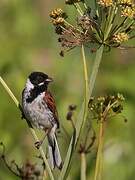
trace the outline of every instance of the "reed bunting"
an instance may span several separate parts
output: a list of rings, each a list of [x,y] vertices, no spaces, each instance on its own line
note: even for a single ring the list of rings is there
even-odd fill
[[[59,124],[58,115],[54,99],[50,92],[48,91],[48,87],[49,83],[53,81],[52,78],[48,77],[49,76],[41,72],[32,72],[27,79],[25,87],[22,93],[22,107],[24,115],[31,123],[31,124],[37,128],[42,129],[46,134],[47,132],[48,143],[49,161],[52,169],[56,167],[60,169],[62,168],[62,161],[57,141],[56,135],[56,131],[59,127]]]

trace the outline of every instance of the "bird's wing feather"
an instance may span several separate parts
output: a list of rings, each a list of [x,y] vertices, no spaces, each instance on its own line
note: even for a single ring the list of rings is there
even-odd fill
[[[46,90],[44,99],[48,107],[53,114],[56,121],[58,125],[59,128],[58,116],[58,113],[56,108],[55,101],[53,97],[49,91],[47,91]]]

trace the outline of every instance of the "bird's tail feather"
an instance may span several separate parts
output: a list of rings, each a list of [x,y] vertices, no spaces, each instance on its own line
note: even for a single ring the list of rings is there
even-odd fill
[[[55,131],[53,131],[49,133],[48,136],[48,145],[49,157],[49,161],[52,169],[54,169],[56,167],[60,169],[62,168],[62,160],[59,149],[55,133],[53,132]]]

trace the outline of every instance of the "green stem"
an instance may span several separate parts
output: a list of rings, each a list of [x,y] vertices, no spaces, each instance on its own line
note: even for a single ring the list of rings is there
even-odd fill
[[[88,76],[87,67],[85,53],[83,44],[81,49],[82,51],[82,55],[83,59],[82,57],[83,63],[83,68],[84,74],[85,88],[85,93],[84,104],[84,108],[83,121],[82,126],[83,126],[85,122],[87,117],[88,103],[88,95],[89,91],[88,86]]]
[[[74,6],[80,15],[81,17],[83,14],[80,9],[76,3],[74,3]]]
[[[95,83],[99,68],[102,57],[104,47],[102,44],[101,47],[97,50],[96,55],[94,62],[93,69],[92,67],[92,72],[90,77],[89,88],[89,99],[91,97],[92,93]]]
[[[68,171],[72,156],[73,150],[75,150],[76,145],[78,141],[79,136],[82,128],[86,120],[87,114],[87,110],[88,106],[87,108],[88,100],[88,76],[87,67],[85,55],[84,48],[83,44],[81,50],[82,53],[83,67],[84,74],[83,72],[84,76],[85,88],[85,93],[84,97],[85,96],[83,105],[82,110],[82,118],[81,127],[79,122],[78,120],[79,130],[76,125],[75,128],[74,133],[71,139],[69,147],[67,153],[63,167],[59,177],[59,180],[61,180],[65,179],[66,175],[68,174],[67,171]]]
[[[116,14],[118,9],[117,9],[115,5],[113,6],[115,7],[110,7],[109,12],[108,18],[107,18],[105,31],[104,36],[104,40],[105,42],[108,37],[113,25],[113,20]]]
[[[88,7],[87,5],[84,1],[83,3],[84,7],[87,11]]]
[[[101,164],[102,154],[103,140],[103,122],[101,119],[99,132],[98,145],[98,149],[96,159],[96,165],[95,169],[94,180],[98,180],[99,178],[98,177],[100,176],[100,172]]]
[[[19,108],[19,103],[15,96],[14,95],[5,82],[0,75],[0,81],[3,86],[4,87],[6,91],[12,99],[18,108]]]
[[[18,109],[20,106],[19,102],[10,89],[0,75],[0,82],[5,89],[6,91],[14,102]],[[51,180],[54,180],[53,174],[52,173],[48,162],[45,156],[42,146],[40,146],[39,150],[45,164],[49,175]],[[35,141],[35,142],[39,141],[39,140],[36,134],[34,129],[30,127],[28,122],[27,121],[26,119],[26,121],[28,124],[30,131]]]
[[[81,155],[81,180],[86,180],[86,154],[84,153],[79,154]]]
[[[81,108],[80,112],[79,112],[77,121],[75,125],[76,131],[75,136],[73,133],[73,135],[70,142],[69,146],[64,162],[62,170],[58,179],[61,180],[66,179],[66,176],[67,178],[69,168],[73,153],[74,150],[75,152],[77,142],[78,142],[83,125],[85,123],[84,116],[85,108],[86,104],[85,99],[84,101]],[[104,46],[105,45],[101,45],[101,47],[97,50],[95,59],[94,64],[93,66],[91,75],[89,85],[88,95],[84,95],[87,96],[89,98],[91,97],[97,75],[99,67],[102,57]],[[84,54],[83,61],[85,62],[86,60]],[[83,48],[82,46],[82,50],[83,52]],[[86,89],[86,84],[85,87]],[[85,70],[85,67],[84,68]]]
[[[80,10],[81,14],[81,17],[83,15],[83,11],[80,5],[78,4],[80,3],[75,3],[77,8]]]

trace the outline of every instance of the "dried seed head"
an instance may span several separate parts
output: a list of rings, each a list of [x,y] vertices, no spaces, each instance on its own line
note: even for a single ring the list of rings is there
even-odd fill
[[[71,111],[70,110],[67,114],[66,119],[68,120],[72,120],[73,112]]]
[[[128,41],[129,37],[128,34],[127,34],[123,32],[124,33],[119,33],[115,35],[114,34],[113,40],[114,42],[122,44],[120,43],[127,41]]]
[[[61,25],[63,26],[64,24],[64,18],[60,17],[59,17],[55,19],[52,19],[52,22],[54,26]]]
[[[84,40],[85,42],[84,36],[74,28],[69,26],[65,26],[64,24],[64,28],[61,35],[60,34],[60,38],[58,39],[61,44],[62,50],[64,50],[64,52],[69,51],[69,50],[75,48],[73,47],[79,46],[81,45]]]
[[[127,7],[123,7],[121,12],[121,16],[127,17],[131,18],[131,19],[135,17],[135,6],[125,6]]]
[[[59,18],[57,17],[61,17],[65,19],[66,17],[67,19],[67,15],[61,8],[57,8],[55,9],[50,13],[50,17],[54,19]]]
[[[93,24],[91,19],[86,15],[84,15],[78,18],[78,25],[81,26],[84,31],[85,31],[91,28]]]
[[[62,27],[60,26],[56,26],[55,30],[56,34],[61,35],[63,31]]]
[[[113,5],[113,1],[111,0],[99,0],[98,4],[99,4],[104,7],[108,7]]]
[[[132,5],[133,3],[133,1],[131,0],[118,0],[118,3],[122,5]]]
[[[111,95],[95,98],[97,99],[90,99],[89,105],[88,107],[90,111],[91,112],[94,119],[102,120],[100,119],[104,118],[108,118],[106,117],[109,116],[113,115],[113,116],[121,113],[123,109],[123,105],[122,104],[124,100],[124,99],[123,95],[118,93],[117,95]]]
[[[70,104],[68,108],[69,110],[70,111],[75,111],[77,107],[76,105],[72,104],[71,105]]]

